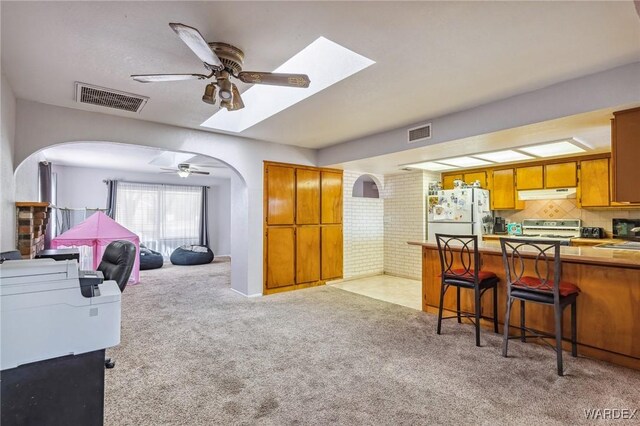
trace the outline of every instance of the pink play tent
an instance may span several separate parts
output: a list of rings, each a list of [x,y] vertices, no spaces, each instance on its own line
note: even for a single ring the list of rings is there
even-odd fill
[[[136,253],[140,254],[139,241],[139,237],[118,223],[102,212],[98,211],[82,222],[60,235],[51,240],[51,248],[57,248],[63,246],[91,246],[93,249],[93,270],[97,268],[102,258],[106,246],[111,242],[117,240],[127,240],[133,242],[136,247]],[[139,283],[139,274],[140,268],[138,255],[136,258],[130,279],[135,283]]]

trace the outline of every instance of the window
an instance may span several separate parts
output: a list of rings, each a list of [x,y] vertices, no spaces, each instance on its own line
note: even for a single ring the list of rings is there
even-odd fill
[[[199,243],[202,199],[202,188],[194,186],[182,186],[120,182],[117,189],[116,212],[116,221],[138,235],[142,244],[167,256],[176,248],[182,245]]]

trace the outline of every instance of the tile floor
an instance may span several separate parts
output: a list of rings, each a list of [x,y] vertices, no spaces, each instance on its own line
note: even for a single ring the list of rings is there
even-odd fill
[[[418,310],[421,310],[421,281],[403,278],[388,275],[379,275],[375,276],[345,281],[329,284],[337,288],[372,298],[400,305]]]

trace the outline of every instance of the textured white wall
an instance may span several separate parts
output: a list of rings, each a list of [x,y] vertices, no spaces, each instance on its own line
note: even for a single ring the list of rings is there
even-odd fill
[[[204,185],[209,186],[209,221],[210,247],[217,256],[230,254],[230,218],[231,214],[230,193],[230,179],[226,179],[202,176],[191,176],[187,179],[182,179],[175,175],[165,174],[141,173],[128,171],[62,166],[58,166],[54,164],[52,170],[57,176],[57,190],[58,198],[57,203],[58,207],[81,208],[106,208],[107,187],[103,180],[111,179],[124,181],[190,185]]]
[[[419,246],[411,246],[406,243],[410,241],[422,240],[426,238],[426,202],[427,182],[439,180],[439,175],[420,171],[412,171],[397,174],[385,175],[384,196],[384,270],[386,274],[415,279],[421,279],[421,250]]]
[[[0,93],[1,97],[0,112],[1,120],[0,143],[0,251],[5,251],[14,250],[16,246],[15,237],[15,186],[13,158],[14,150],[16,100],[12,90],[4,74],[5,73],[1,73]]]
[[[364,173],[345,171],[343,177],[343,232],[344,266],[343,273],[344,279],[349,279],[366,276],[382,274],[384,269],[384,229],[383,225],[384,203],[382,196],[382,188],[385,180],[382,176],[372,175],[378,180],[381,197],[377,199],[371,198],[353,197],[352,194],[355,181]]]

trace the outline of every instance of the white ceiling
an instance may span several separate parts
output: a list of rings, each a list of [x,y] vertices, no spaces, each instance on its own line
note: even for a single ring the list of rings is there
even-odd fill
[[[164,168],[177,168],[178,163],[187,163],[195,165],[197,169],[210,172],[210,177],[221,178],[230,178],[234,172],[223,163],[212,158],[191,153],[180,153],[145,147],[122,144],[89,142],[91,143],[72,143],[54,146],[41,151],[44,159],[56,165],[128,171],[157,174],[160,180]]]
[[[410,124],[577,77],[640,60],[640,23],[632,2],[333,2],[2,2],[2,67],[18,98],[195,128],[211,115],[214,108],[200,101],[205,83],[200,81],[147,84],[136,83],[129,78],[130,73],[203,72],[202,64],[166,25],[170,22],[181,22],[199,28],[207,40],[229,42],[246,51],[245,70],[271,71],[321,35],[377,62],[373,66],[243,132],[242,136],[294,145],[317,148]],[[74,80],[151,97],[140,115],[74,103]]]

